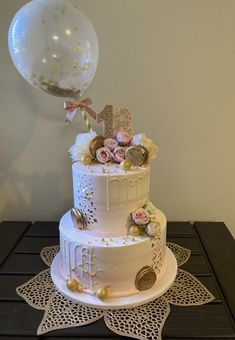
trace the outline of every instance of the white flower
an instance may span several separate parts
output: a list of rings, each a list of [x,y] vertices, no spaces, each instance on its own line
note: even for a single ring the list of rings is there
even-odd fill
[[[159,151],[158,147],[153,142],[150,138],[147,138],[145,134],[138,134],[133,136],[133,144],[137,145],[141,145],[145,147],[148,151],[149,152],[149,156],[148,159],[150,160],[155,159]]]
[[[152,237],[159,235],[160,231],[160,222],[150,222],[147,226],[145,230],[146,234]]]
[[[92,132],[94,131],[91,132],[78,134],[76,138],[75,144],[70,147],[69,152],[73,161],[77,161],[81,160],[81,157],[87,154],[91,155],[90,154],[89,147],[90,143],[94,138],[96,136],[96,132]]]

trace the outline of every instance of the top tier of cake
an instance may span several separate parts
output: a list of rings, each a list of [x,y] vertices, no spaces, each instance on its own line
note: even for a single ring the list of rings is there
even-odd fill
[[[72,167],[73,173],[74,207],[78,208],[86,215],[87,221],[87,232],[91,231],[97,235],[102,236],[106,236],[125,235],[127,231],[128,219],[130,213],[143,205],[149,198],[150,169],[148,165],[137,167],[133,167],[128,171],[124,171],[119,164],[105,164],[93,163],[90,165],[85,165],[80,162],[75,162]]]

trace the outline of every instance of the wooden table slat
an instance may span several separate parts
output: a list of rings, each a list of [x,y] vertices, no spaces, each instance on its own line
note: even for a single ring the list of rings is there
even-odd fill
[[[1,236],[0,259],[0,266],[1,266],[14,247],[21,237],[29,227],[31,223],[29,222],[16,222],[18,221],[11,222],[5,221],[7,222],[1,222],[0,224]]]
[[[44,222],[37,222],[33,223],[25,235],[26,236],[31,236],[38,237],[42,236],[47,237],[58,237],[59,231],[59,223],[57,222],[52,221],[46,222],[46,221]]]
[[[222,222],[195,222],[195,227],[202,242],[211,265],[222,289],[228,305],[235,321],[235,241],[230,232]]]
[[[14,253],[36,253],[40,253],[43,247],[54,246],[59,244],[59,237],[23,237],[18,243],[16,247],[14,249]]]
[[[11,300],[15,301],[18,300],[22,300],[22,299],[16,292],[16,287],[17,287],[23,284],[31,279],[35,275],[0,275],[0,301],[6,301]]]
[[[168,221],[167,224],[167,232],[168,236],[172,236],[177,237],[177,236],[194,237],[195,235],[195,231],[193,225],[189,222],[174,222]]]
[[[39,273],[41,271],[48,268],[48,267],[41,259],[38,254],[11,254],[1,268],[0,274],[18,274],[35,275]]]
[[[183,339],[193,335],[193,338],[203,338],[208,336],[216,338],[219,333],[220,337],[235,339],[233,329],[222,304],[213,305],[207,304],[209,305],[184,307],[171,306],[171,312],[166,322],[166,324],[163,330],[163,337],[170,337]],[[28,336],[32,336],[36,334],[36,331],[43,315],[43,311],[33,309],[24,303],[22,302],[0,302],[0,335],[9,335]],[[83,338],[89,334],[90,337],[112,337],[113,335],[112,331],[105,326],[103,319],[89,325],[79,327],[53,331],[47,334],[48,338],[52,336],[75,336]],[[24,318],[21,317],[22,314]]]

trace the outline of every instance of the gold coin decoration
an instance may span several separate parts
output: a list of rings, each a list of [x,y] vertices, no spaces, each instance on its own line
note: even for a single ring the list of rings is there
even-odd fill
[[[147,149],[140,145],[134,145],[127,148],[125,154],[126,159],[131,161],[135,166],[140,166],[144,164],[147,161],[148,157],[148,153]]]
[[[87,155],[83,155],[81,158],[81,162],[85,165],[88,165],[92,163],[92,158],[89,154],[85,154]]]
[[[77,208],[72,208],[70,211],[71,218],[73,222],[73,225],[77,228],[83,230],[85,228],[86,224],[86,219],[82,212]]]
[[[141,230],[139,226],[134,224],[130,226],[128,230],[129,234],[132,236],[139,236],[141,234]]]
[[[98,298],[102,301],[106,299],[108,296],[108,291],[106,287],[98,289],[97,293],[96,294]]]
[[[120,168],[121,166],[122,170],[127,171],[131,169],[132,163],[130,160],[124,159],[126,160],[123,160],[120,164]]]
[[[92,140],[90,143],[89,148],[90,153],[94,159],[96,155],[96,151],[100,148],[104,146],[104,142],[105,138],[104,136],[99,135],[97,136],[93,139]]]
[[[149,152],[146,147],[142,146],[143,145],[138,145],[138,147],[142,150],[144,161],[144,163],[146,163],[148,159],[149,155]]]
[[[149,266],[144,266],[137,274],[136,276],[135,283],[136,288],[140,291],[144,291],[149,289],[155,284],[156,280],[156,274],[153,268]]]

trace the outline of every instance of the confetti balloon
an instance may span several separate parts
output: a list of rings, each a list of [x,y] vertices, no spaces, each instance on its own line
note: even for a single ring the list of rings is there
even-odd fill
[[[17,12],[12,21],[9,30],[8,41],[10,54],[14,64],[22,76],[32,85],[50,94],[65,97],[71,97],[82,95],[85,90],[91,82],[94,76],[96,70],[98,59],[98,43],[95,31],[91,23],[75,3],[69,0],[33,0],[25,5]]]

